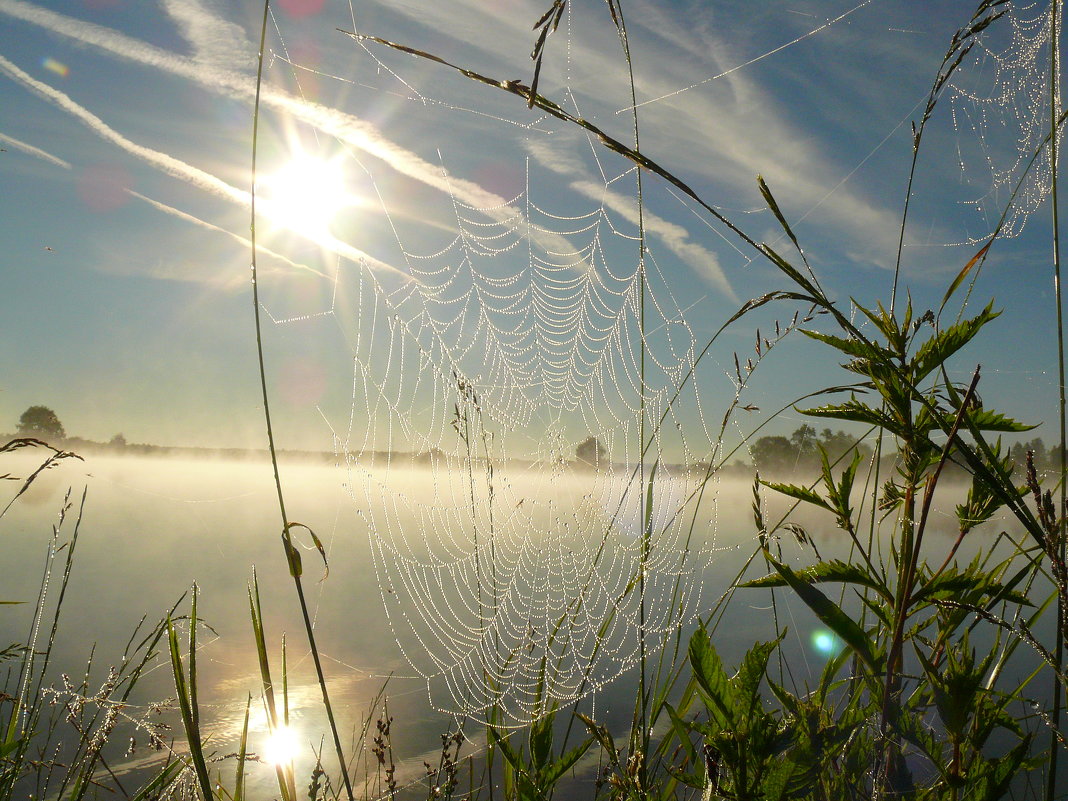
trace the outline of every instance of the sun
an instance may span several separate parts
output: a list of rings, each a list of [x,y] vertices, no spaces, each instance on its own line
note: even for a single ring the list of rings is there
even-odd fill
[[[276,172],[263,180],[263,205],[266,216],[276,225],[313,238],[328,235],[330,226],[343,209],[353,204],[354,199],[348,190],[343,164],[338,159],[324,159],[300,152]]]

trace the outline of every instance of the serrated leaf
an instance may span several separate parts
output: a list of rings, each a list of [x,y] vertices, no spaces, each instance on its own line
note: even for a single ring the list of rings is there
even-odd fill
[[[771,761],[765,773],[761,787],[765,801],[781,801],[786,794],[790,781],[798,771],[799,767],[795,761],[788,756]]]
[[[577,762],[588,750],[594,741],[592,735],[562,755],[543,775],[543,782],[546,786],[550,787],[565,773],[574,766]]]
[[[522,768],[522,761],[519,754],[511,745],[506,738],[502,737],[495,727],[489,726],[487,731],[493,743],[500,751],[504,759],[511,767],[517,771]]]
[[[832,511],[831,507],[827,504],[815,490],[806,487],[790,484],[776,482],[762,481],[760,483],[768,488],[780,493],[804,502]]]
[[[555,717],[554,712],[543,716],[531,724],[529,736],[531,760],[533,768],[538,771],[549,763],[553,738],[553,724]]]
[[[977,316],[960,322],[938,332],[924,343],[916,352],[912,360],[913,373],[912,382],[917,384],[939,367],[951,356],[959,350],[973,338],[985,324],[999,316],[1000,312],[993,311],[991,302]]]
[[[1031,430],[1037,427],[1036,425],[1021,423],[998,412],[986,409],[968,409],[965,414],[966,423],[971,427],[984,431],[1011,432],[1022,432]]]
[[[759,705],[759,686],[764,677],[768,660],[785,635],[785,631],[776,640],[756,643],[745,655],[737,673],[730,681],[732,687],[735,706],[742,705],[740,710],[745,718],[750,717],[755,706]]]
[[[870,575],[859,566],[836,559],[817,563],[801,571],[795,571],[795,577],[806,583],[843,582],[869,587],[888,599],[892,597],[882,581]],[[788,580],[777,572],[739,585],[741,587],[771,587],[788,585]]]
[[[893,354],[886,350],[855,338],[845,338],[804,329],[799,329],[800,333],[811,338],[829,345],[839,351],[854,357],[858,359],[865,364],[872,364],[881,365],[889,363],[893,359]]]
[[[903,433],[900,423],[894,418],[886,413],[865,404],[854,397],[844,403],[806,409],[795,409],[800,413],[808,416],[851,421],[877,427],[896,435]]]
[[[868,318],[886,338],[888,343],[897,351],[903,351],[905,340],[905,332],[899,329],[894,318],[880,303],[877,312],[863,306],[853,300],[854,307]]]
[[[1035,606],[1025,594],[1013,590],[988,576],[947,571],[931,580],[917,591],[912,598],[913,603],[932,598],[950,598],[958,601],[961,595],[971,592],[983,593],[1000,602],[1005,601],[1023,606]]]
[[[864,630],[837,605],[819,590],[803,580],[789,567],[776,561],[769,551],[765,551],[765,556],[801,599],[825,625],[855,652],[862,662],[870,668],[874,674],[882,671],[881,662],[873,646]]]
[[[715,708],[709,711],[717,712],[717,717],[724,723],[731,718],[730,688],[728,678],[717,653],[712,645],[707,632],[702,626],[690,638],[688,653],[693,675],[708,702]]]

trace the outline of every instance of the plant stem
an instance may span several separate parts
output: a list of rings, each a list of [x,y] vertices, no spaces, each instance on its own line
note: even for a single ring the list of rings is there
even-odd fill
[[[264,0],[264,4],[260,37],[253,118],[250,207],[251,211],[250,233],[252,285],[257,354],[261,391],[269,448],[282,524],[282,538],[298,598],[307,637],[323,699],[348,801],[355,801],[343,751],[329,696],[307,604],[299,574],[293,569],[290,557],[293,547],[288,516],[286,512],[271,418],[264,359],[258,291],[256,236],[256,178],[259,113],[267,23],[270,7],[270,0]]]
[[[1050,7],[1050,153],[1054,278],[1054,285],[1057,325],[1057,345],[1060,454],[1059,472],[1060,510],[1065,509],[1066,495],[1066,420],[1065,355],[1059,229],[1057,124],[1060,108],[1059,51],[1059,28],[1058,21],[1061,10],[1061,0],[1052,0]],[[1059,729],[1063,694],[1066,690],[1055,675],[1053,679],[1053,707],[1051,713],[1050,753],[1055,756],[1050,759],[1045,798],[1051,801],[1056,795],[1058,753],[1061,747],[1056,736]],[[1056,627],[1054,655],[1056,675],[1061,672],[1064,641],[1063,625]],[[1057,587],[1057,620],[1062,622],[1065,612],[1065,587]],[[1059,558],[1063,561],[1065,554],[1065,517],[1062,512],[1060,519]]]

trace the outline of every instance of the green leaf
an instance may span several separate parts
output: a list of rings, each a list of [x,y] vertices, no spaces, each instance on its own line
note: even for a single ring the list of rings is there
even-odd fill
[[[896,435],[901,435],[905,433],[900,424],[895,418],[854,398],[841,404],[831,405],[807,409],[796,409],[799,413],[814,417],[847,420],[877,427]]]
[[[521,770],[523,766],[522,760],[518,752],[513,748],[505,737],[502,737],[495,727],[489,726],[487,731],[493,743],[500,751],[505,760],[511,767],[517,771]]]
[[[749,718],[753,713],[755,707],[759,707],[759,687],[763,679],[770,656],[779,645],[785,636],[785,630],[776,640],[756,643],[745,655],[737,673],[730,681],[733,691],[735,708],[741,712],[743,719]]]
[[[12,738],[0,744],[0,758],[6,757],[9,754],[16,750],[24,741],[23,739]]]
[[[892,362],[893,354],[889,351],[867,342],[854,338],[845,338],[805,329],[799,329],[800,333],[811,338],[829,345],[842,353],[852,356],[865,364],[880,365],[886,365]],[[858,373],[862,370],[853,370]]]
[[[1005,797],[1013,780],[1020,771],[1026,759],[1032,739],[1028,737],[1003,756],[987,760],[987,771],[974,785],[975,792],[972,797],[977,801],[996,801]]]
[[[529,740],[532,766],[535,771],[539,771],[549,763],[553,738],[553,723],[555,719],[555,713],[550,712],[532,723],[530,727]]]
[[[873,589],[888,600],[892,597],[885,585],[876,577],[872,576],[858,565],[848,563],[836,559],[818,563],[795,573],[797,579],[808,584],[830,582],[841,582],[861,585]],[[789,582],[781,573],[777,572],[739,585],[741,587],[765,587],[786,586]]]
[[[553,764],[543,775],[544,784],[551,787],[560,777],[574,766],[577,762],[588,750],[594,741],[592,735],[562,755]]]
[[[252,697],[251,693],[247,696],[246,707],[243,719],[243,724],[239,744],[239,749],[237,761],[235,780],[235,787],[233,801],[244,801],[245,793],[245,778],[244,773],[247,750],[247,741],[250,710]]]
[[[925,342],[917,351],[912,360],[912,383],[917,384],[939,367],[952,355],[958,351],[974,337],[984,325],[999,316],[1000,312],[994,312],[991,302],[975,317],[955,324],[937,333]]]
[[[169,616],[167,624],[172,673],[179,705],[180,714],[190,750],[190,758],[194,767],[203,801],[214,801],[200,733],[190,699],[191,693],[182,662],[177,633]],[[195,628],[195,619],[190,625]]]
[[[971,427],[985,431],[1018,432],[1030,431],[1038,426],[1031,424],[1024,424],[993,410],[981,409],[970,409],[965,412],[965,421]],[[945,429],[952,425],[952,418],[947,418],[948,424],[944,424]]]
[[[776,561],[769,551],[765,550],[765,556],[791,587],[825,625],[841,638],[874,673],[878,673],[882,670],[881,661],[866,633],[843,610],[820,591],[803,580],[787,566]]]
[[[947,599],[960,600],[962,596],[975,596],[986,595],[1000,602],[1004,601],[1025,606],[1035,606],[1025,594],[1011,590],[986,574],[959,573],[954,570],[947,570],[924,584],[912,597],[913,604],[929,599]]]
[[[765,774],[761,788],[765,801],[780,801],[785,797],[790,781],[799,770],[797,763],[788,755],[782,758],[771,761]]]
[[[731,719],[731,709],[729,681],[719,657],[711,643],[710,637],[702,625],[690,638],[688,653],[693,675],[708,702],[712,704],[717,717],[724,724]]]
[[[148,801],[152,799],[171,797],[168,790],[187,766],[183,761],[177,759],[167,763],[165,767],[150,781],[133,796],[129,801]]]
[[[673,705],[665,702],[664,707],[668,714],[676,738],[681,747],[686,753],[690,763],[697,763],[697,752],[693,744],[690,734],[691,727],[687,722],[682,719]]]
[[[817,492],[810,488],[791,484],[772,482],[761,480],[761,484],[775,491],[796,499],[828,510],[833,511],[830,505],[825,502]]]
[[[866,316],[886,338],[888,343],[892,349],[893,358],[904,351],[906,339],[906,331],[899,327],[894,317],[879,303],[877,312],[863,306],[853,300],[854,307]]]

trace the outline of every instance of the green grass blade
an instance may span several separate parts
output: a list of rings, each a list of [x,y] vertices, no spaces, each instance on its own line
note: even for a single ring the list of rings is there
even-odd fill
[[[182,662],[177,633],[170,618],[168,618],[167,626],[172,672],[182,720],[187,738],[191,758],[204,801],[214,801],[200,734],[191,708],[190,691]]]

